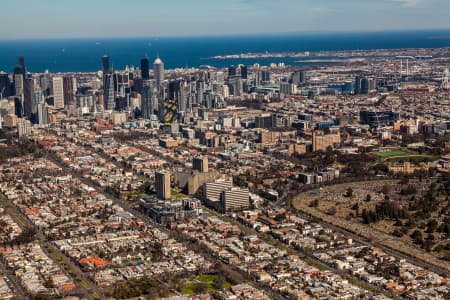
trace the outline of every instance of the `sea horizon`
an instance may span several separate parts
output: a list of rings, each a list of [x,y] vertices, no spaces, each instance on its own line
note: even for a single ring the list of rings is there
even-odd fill
[[[140,59],[147,56],[151,60],[159,55],[165,63],[167,69],[190,67],[198,67],[202,65],[208,65],[220,68],[235,64],[251,65],[255,63],[266,65],[273,63],[283,63],[296,66],[316,64],[318,63],[298,62],[296,58],[274,58],[228,59],[221,60],[213,59],[214,56],[245,53],[284,52],[298,52],[307,51],[311,52],[330,51],[423,48],[437,48],[450,47],[450,29],[422,29],[420,30],[352,31],[332,32],[328,31],[312,32],[297,32],[256,34],[203,36],[127,37],[109,37],[22,39],[0,39],[0,71],[11,72],[16,64],[18,56],[25,56],[27,71],[40,73],[46,70],[53,72],[94,72],[101,69],[101,57],[106,54],[110,57],[115,69],[123,69],[127,66],[139,66]]]

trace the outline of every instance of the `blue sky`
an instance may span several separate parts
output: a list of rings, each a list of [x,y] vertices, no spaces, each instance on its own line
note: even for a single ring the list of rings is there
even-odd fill
[[[422,29],[450,28],[450,0],[220,0],[59,0],[0,0],[1,16],[0,39],[31,38],[99,37],[142,36],[180,36],[242,34],[286,32],[331,31],[348,31]]]

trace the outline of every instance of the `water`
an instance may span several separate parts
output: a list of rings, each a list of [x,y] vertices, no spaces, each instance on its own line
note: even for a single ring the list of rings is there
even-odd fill
[[[51,72],[88,72],[101,70],[101,58],[104,54],[108,54],[115,69],[123,69],[127,65],[139,66],[140,59],[146,55],[150,58],[151,63],[158,53],[165,63],[166,67],[170,69],[178,67],[197,67],[201,65],[209,65],[220,67],[242,63],[248,65],[258,63],[265,65],[282,62],[291,65],[299,65],[312,64],[307,62],[295,62],[304,58],[275,58],[215,60],[210,58],[217,55],[234,54],[252,52],[326,51],[331,50],[356,50],[408,48],[427,48],[450,47],[450,30],[381,32],[363,33],[335,33],[283,34],[277,35],[174,38],[128,38],[106,39],[6,40],[0,42],[0,69],[11,73],[17,62],[17,58],[21,55],[25,56],[27,70],[33,72],[42,72],[48,69]]]

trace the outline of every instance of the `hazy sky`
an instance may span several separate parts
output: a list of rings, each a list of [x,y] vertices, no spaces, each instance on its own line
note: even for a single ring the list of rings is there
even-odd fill
[[[174,36],[209,35],[318,31],[346,31],[450,28],[450,0],[219,0],[63,0],[0,0],[1,16],[0,39],[21,38],[74,37],[162,36]]]

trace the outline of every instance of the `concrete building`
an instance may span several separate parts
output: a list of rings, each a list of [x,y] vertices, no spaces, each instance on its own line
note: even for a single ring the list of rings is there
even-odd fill
[[[12,128],[17,126],[18,119],[16,115],[12,114],[9,114],[4,117],[4,126],[8,128]]]
[[[31,122],[28,120],[24,118],[19,118],[17,121],[17,128],[19,137],[23,137],[28,135],[31,134]]]
[[[171,198],[170,177],[170,173],[168,172],[156,172],[155,175],[155,186],[157,197],[164,200],[170,200]]]
[[[313,150],[314,152],[319,151],[326,151],[327,147],[335,148],[335,144],[340,144],[341,142],[341,138],[339,133],[331,134],[326,134],[325,135],[323,131],[314,131],[313,134]]]
[[[53,89],[54,105],[56,109],[64,108],[64,84],[63,77],[57,76],[53,78]]]
[[[221,192],[221,206],[223,211],[225,212],[241,210],[249,208],[250,203],[249,202],[249,189],[234,188],[230,188]]]
[[[204,156],[205,157],[195,157],[193,160],[193,169],[198,171],[204,173],[208,172],[208,157]]]
[[[220,200],[222,191],[230,189],[233,187],[232,181],[230,180],[218,180],[209,183],[205,183],[203,186],[203,193],[205,198],[209,200]]]

